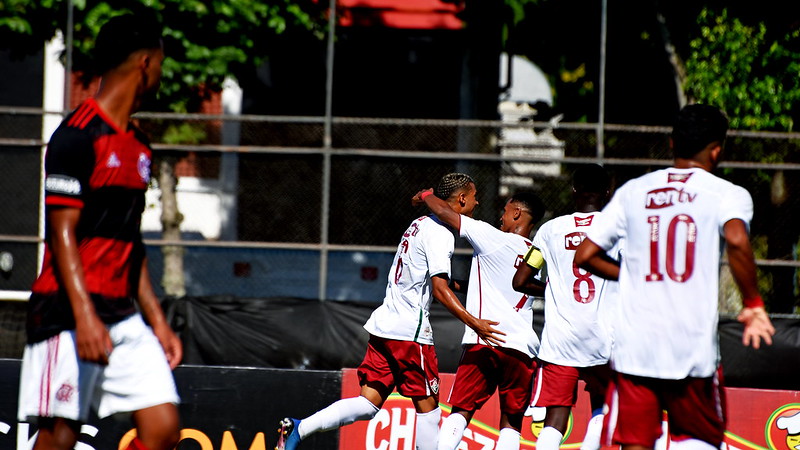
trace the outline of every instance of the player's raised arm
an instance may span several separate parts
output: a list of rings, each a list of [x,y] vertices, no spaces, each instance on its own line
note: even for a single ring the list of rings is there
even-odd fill
[[[498,330],[494,327],[498,322],[477,318],[468,312],[463,306],[448,285],[448,279],[440,275],[431,276],[432,286],[432,291],[435,298],[440,302],[456,317],[476,332],[481,339],[490,345],[500,345],[506,342],[501,336],[505,336],[504,332]]]
[[[754,258],[745,224],[742,220],[734,219],[725,223],[723,230],[726,242],[730,269],[743,296],[744,308],[736,319],[744,324],[743,345],[752,345],[755,349],[759,348],[762,340],[768,345],[772,345],[772,337],[776,332],[766,312],[757,287],[757,276]]]
[[[434,194],[432,189],[427,189],[417,193],[412,199],[412,204],[415,205],[425,204],[433,214],[437,216],[441,221],[457,230],[460,230],[461,216],[460,214],[454,211],[446,201],[439,198]]]
[[[619,262],[609,257],[605,251],[590,239],[586,238],[578,247],[575,252],[574,261],[578,266],[596,275],[609,280],[618,280],[620,269]]]

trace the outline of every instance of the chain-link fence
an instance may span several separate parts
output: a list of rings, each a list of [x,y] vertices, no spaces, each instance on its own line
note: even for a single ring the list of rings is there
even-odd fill
[[[182,248],[187,295],[227,294],[250,297],[286,296],[347,300],[381,300],[394,249],[404,228],[426,210],[411,206],[410,197],[421,188],[432,187],[443,174],[454,171],[468,172],[477,180],[480,205],[474,214],[480,219],[496,224],[505,196],[518,189],[533,189],[547,206],[547,218],[571,212],[570,174],[578,165],[599,161],[610,171],[615,186],[653,169],[670,165],[669,128],[594,124],[491,121],[452,121],[334,118],[329,122],[317,117],[212,116],[139,113],[137,122],[152,138],[155,151],[153,180],[143,223],[153,277],[157,280],[163,275],[162,249],[169,244]],[[797,159],[800,134],[732,132],[720,174],[750,190],[756,203],[751,232],[759,264],[761,288],[772,305],[786,311],[793,309],[797,296],[796,280],[798,228],[792,221],[797,216],[800,169]],[[25,292],[35,276],[41,241],[41,137],[42,110],[0,109],[0,181],[4,206],[0,221],[0,253],[14,262],[0,271],[0,291]],[[183,217],[180,240],[165,241],[161,236],[159,175],[165,163],[178,174],[177,200]],[[468,272],[469,249],[462,243],[453,271],[458,275]]]

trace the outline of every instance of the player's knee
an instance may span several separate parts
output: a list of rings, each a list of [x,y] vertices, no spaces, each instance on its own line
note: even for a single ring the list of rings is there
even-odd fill
[[[158,407],[151,410],[146,414],[138,417],[137,424],[137,431],[140,442],[144,445],[147,450],[169,450],[174,449],[180,439],[180,425],[177,410],[173,405],[163,405],[163,407]]]

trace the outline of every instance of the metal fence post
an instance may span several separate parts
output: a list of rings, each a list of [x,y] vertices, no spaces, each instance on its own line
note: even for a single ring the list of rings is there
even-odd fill
[[[320,239],[321,248],[320,253],[319,284],[318,296],[321,301],[326,298],[329,243],[329,224],[331,180],[332,121],[332,108],[334,56],[334,46],[336,19],[336,0],[330,0],[329,11],[326,74],[326,90],[323,147],[323,164]]]

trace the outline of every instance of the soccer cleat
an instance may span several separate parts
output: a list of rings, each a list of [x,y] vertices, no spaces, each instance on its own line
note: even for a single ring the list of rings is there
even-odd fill
[[[279,435],[275,450],[294,450],[298,447],[300,440],[298,429],[301,420],[287,417],[280,421]]]

